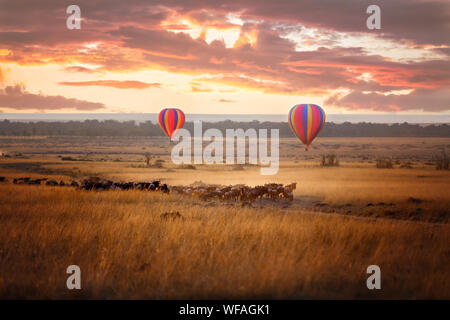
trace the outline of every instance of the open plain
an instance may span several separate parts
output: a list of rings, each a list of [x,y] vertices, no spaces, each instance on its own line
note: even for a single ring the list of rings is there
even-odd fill
[[[207,165],[175,166],[170,159],[170,143],[162,138],[72,137],[0,137],[0,150],[5,156],[0,161],[0,212],[0,297],[6,298],[331,298],[450,298],[450,242],[449,209],[450,171],[436,169],[436,161],[450,145],[448,138],[318,138],[307,153],[295,139],[281,139],[279,173],[272,176],[262,176],[257,165]],[[207,185],[263,185],[267,183],[297,183],[293,201],[259,199],[246,203],[214,199],[205,201],[194,196],[137,190],[88,191],[66,185],[90,177],[98,177],[115,181],[134,182],[158,180],[170,186]],[[82,271],[82,290],[66,290],[67,265],[79,265]],[[375,263],[382,270],[382,290],[368,290],[366,268]],[[14,177],[63,181],[64,186],[33,185],[13,183]],[[321,166],[322,155],[336,155],[338,162],[336,166]]]

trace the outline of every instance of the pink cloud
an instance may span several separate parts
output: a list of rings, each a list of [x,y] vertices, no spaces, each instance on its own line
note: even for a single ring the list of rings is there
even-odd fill
[[[354,91],[349,94],[342,97],[336,96],[330,97],[326,102],[326,104],[339,106],[354,110],[363,109],[370,109],[376,111],[385,111],[418,110],[425,110],[435,112],[450,110],[450,89],[422,89],[420,88],[407,95],[401,95],[393,94],[385,95],[373,92],[365,94],[365,93],[358,91]]]
[[[87,73],[94,73],[98,72],[94,69],[92,69],[80,66],[69,66],[64,68],[64,70],[68,72],[72,72]]]
[[[334,90],[345,89],[351,92],[346,96],[331,96],[327,102],[341,108],[389,110],[394,106],[402,110],[421,109],[432,111],[446,110],[450,96],[450,57],[448,35],[450,31],[450,3],[446,1],[399,0],[395,1],[376,1],[382,9],[382,31],[368,31],[365,25],[367,1],[348,0],[345,6],[340,2],[332,0],[319,1],[313,0],[290,1],[286,0],[243,0],[238,2],[229,0],[193,1],[172,0],[152,2],[138,0],[78,1],[84,19],[81,30],[72,32],[65,28],[66,9],[56,0],[41,1],[19,0],[4,2],[0,11],[0,49],[10,50],[9,54],[0,56],[0,61],[17,63],[22,65],[56,63],[66,67],[65,71],[88,73],[111,71],[130,71],[154,69],[187,74],[210,75],[201,79],[201,83],[212,83],[247,90],[257,90],[265,93],[330,95]],[[318,27],[323,34],[333,31],[345,32],[350,39],[355,34],[370,34],[379,39],[394,40],[411,48],[421,48],[427,43],[441,46],[429,49],[429,53],[439,53],[446,58],[425,61],[403,63],[392,61],[379,55],[369,54],[357,44],[350,48],[336,47],[331,36],[325,40],[305,37],[304,41],[319,45],[318,50],[297,52],[297,44],[283,36],[283,32],[291,28]],[[243,22],[239,39],[235,47],[229,48],[221,41],[205,42],[205,31],[196,40],[184,33],[189,28],[178,20],[188,20],[200,27],[227,28],[234,25],[226,19],[229,13],[239,14]],[[95,80],[78,82],[64,82],[63,85],[82,86],[97,85],[123,89],[127,88],[142,89],[160,85],[135,81]],[[192,83],[191,92],[210,92],[211,88]],[[390,90],[413,90],[409,95],[383,95]],[[83,63],[101,66],[93,70],[75,65]],[[364,73],[371,74],[370,80],[364,81],[359,77]],[[246,38],[247,33],[256,38],[251,44]],[[175,29],[183,32],[175,33],[167,29]],[[329,48],[319,47],[326,44]],[[88,45],[96,42],[94,47]]]
[[[106,106],[102,105],[104,104],[91,102],[59,96],[52,96],[37,94],[33,94],[25,91],[21,85],[17,85],[13,86],[8,86],[3,89],[0,89],[0,107],[5,108],[10,108],[18,110],[41,110],[39,111],[48,110],[71,109],[82,111],[90,111],[102,109]]]

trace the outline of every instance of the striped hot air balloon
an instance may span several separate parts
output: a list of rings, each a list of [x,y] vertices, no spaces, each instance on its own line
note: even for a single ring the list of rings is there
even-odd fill
[[[325,122],[325,113],[322,108],[316,105],[312,104],[297,104],[289,111],[288,120],[291,129],[294,133],[306,146],[306,150],[311,143],[323,127]]]
[[[175,135],[178,130],[183,126],[185,121],[185,117],[184,112],[177,108],[164,108],[159,114],[159,123],[162,129],[167,136],[171,139],[173,135]]]

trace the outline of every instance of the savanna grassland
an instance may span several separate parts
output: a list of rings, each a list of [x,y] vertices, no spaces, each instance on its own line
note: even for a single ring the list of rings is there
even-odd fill
[[[280,170],[275,176],[262,176],[257,165],[200,165],[181,167],[172,164],[169,157],[171,148],[166,139],[153,138],[1,137],[0,150],[11,157],[0,159],[0,175],[9,181],[0,182],[0,297],[5,298],[341,298],[450,298],[450,240],[449,209],[450,171],[436,169],[436,160],[450,144],[449,138],[318,138],[307,153],[295,139],[282,139],[280,146]],[[170,186],[196,183],[257,185],[272,182],[286,183],[297,182],[293,202],[281,200],[276,203],[258,200],[247,206],[232,202],[203,201],[194,197],[143,191],[85,191],[74,188],[12,184],[13,177],[43,177],[67,182],[95,176],[116,181],[145,181],[159,179]],[[66,290],[66,267],[72,264],[79,265],[82,271],[82,291]],[[368,290],[366,268],[373,264],[379,265],[382,272],[382,290]],[[339,166],[321,167],[320,162],[322,154],[336,154]],[[388,161],[393,168],[376,168],[379,160]],[[164,218],[163,213],[180,212],[180,217]]]

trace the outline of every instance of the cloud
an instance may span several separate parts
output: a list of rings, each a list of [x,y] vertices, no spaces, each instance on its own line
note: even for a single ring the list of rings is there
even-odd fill
[[[191,92],[196,93],[206,93],[213,92],[214,90],[210,88],[204,86],[198,81],[191,81],[190,84]]]
[[[217,100],[220,102],[227,103],[234,103],[237,101],[234,100],[222,99]]]
[[[435,112],[450,110],[450,89],[429,89],[417,88],[411,93],[406,95],[390,94],[384,94],[376,92],[366,93],[358,91],[351,92],[350,94],[340,97],[337,95],[330,97],[325,103],[354,110],[369,109],[376,111],[386,111],[423,110]]]
[[[213,92],[232,88],[243,91],[254,90],[270,94],[323,96],[329,103],[343,108],[400,109],[442,110],[448,104],[450,83],[450,56],[448,36],[450,32],[450,2],[442,0],[378,0],[374,2],[347,0],[345,7],[340,1],[330,0],[278,0],[242,0],[238,2],[230,0],[169,0],[162,2],[135,0],[89,0],[78,0],[83,20],[81,30],[70,31],[65,28],[66,10],[57,0],[37,1],[26,0],[0,1],[0,61],[17,63],[21,65],[56,64],[63,66],[65,71],[90,74],[110,72],[129,72],[145,70],[160,70],[181,74],[198,75],[195,83],[189,83],[191,92]],[[104,86],[123,89],[141,89],[159,87],[160,83],[148,83],[137,81],[96,80],[94,81],[64,82],[59,84],[74,86]],[[370,31],[366,27],[366,9],[369,4],[378,4],[381,8],[382,29]],[[240,31],[234,46],[230,47],[222,37],[232,27]],[[392,59],[385,53],[389,49],[403,59]],[[395,96],[387,92],[405,90],[412,93]],[[351,92],[346,96],[334,95],[335,91]],[[234,22],[228,18],[231,13],[235,17]],[[83,67],[93,65],[95,69]]]
[[[105,105],[101,103],[90,102],[61,96],[50,96],[26,92],[23,86],[19,85],[8,86],[3,89],[0,89],[0,107],[18,110],[40,110],[38,111],[49,110],[73,109],[81,111],[91,111],[105,108]]]
[[[80,66],[69,66],[64,68],[64,70],[68,72],[72,72],[87,73],[92,74],[98,72],[94,69],[92,69]]]
[[[152,87],[161,87],[161,83],[147,83],[139,81],[129,80],[122,81],[116,80],[94,80],[96,81],[91,81],[69,82],[59,82],[58,84],[62,85],[73,86],[100,86],[111,87],[121,89],[144,89]]]

